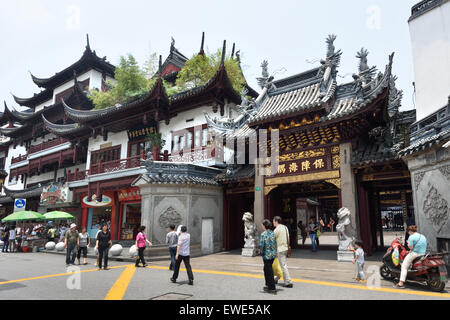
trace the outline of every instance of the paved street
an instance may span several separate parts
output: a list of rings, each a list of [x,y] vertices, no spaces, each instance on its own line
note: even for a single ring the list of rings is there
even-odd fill
[[[0,254],[0,299],[23,299],[38,300],[42,299],[87,300],[101,300],[105,299],[118,300],[180,299],[197,300],[268,300],[341,299],[345,300],[372,299],[424,300],[429,299],[450,299],[450,294],[446,292],[441,294],[433,293],[420,284],[410,284],[405,291],[393,289],[391,282],[381,281],[381,289],[371,290],[364,285],[352,281],[354,265],[346,263],[338,263],[333,258],[336,252],[322,251],[315,255],[308,251],[296,251],[293,258],[289,259],[290,270],[294,283],[294,289],[286,289],[280,286],[277,295],[272,295],[261,292],[264,284],[261,258],[243,258],[236,252],[224,253],[191,259],[195,278],[195,286],[187,285],[187,276],[183,269],[180,274],[179,283],[174,284],[169,281],[171,274],[165,261],[150,263],[148,268],[135,268],[133,264],[123,262],[111,261],[111,271],[97,271],[91,258],[88,266],[81,266],[80,271],[72,274],[66,269],[64,256],[60,255],[40,253],[14,254]],[[373,257],[365,266],[378,265],[377,257]]]

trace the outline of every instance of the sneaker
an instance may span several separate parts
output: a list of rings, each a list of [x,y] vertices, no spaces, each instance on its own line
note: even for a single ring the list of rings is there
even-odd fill
[[[283,287],[288,288],[293,288],[293,284],[291,283],[287,284]]]
[[[103,269],[107,271],[110,270],[110,268],[106,268],[108,267],[105,268]]]
[[[276,295],[277,294],[277,290],[275,289],[271,290],[268,290],[267,293]]]
[[[170,280],[172,283],[176,283],[176,279],[172,278],[170,278]]]
[[[403,285],[399,285],[398,283],[393,286],[393,287],[397,289],[405,289],[405,286]]]
[[[266,285],[263,289],[263,291],[268,292],[269,290],[269,289]]]
[[[145,264],[143,266],[144,268],[148,266],[149,265]]]
[[[191,282],[190,280],[188,284],[191,286],[193,286],[193,281],[191,279]]]

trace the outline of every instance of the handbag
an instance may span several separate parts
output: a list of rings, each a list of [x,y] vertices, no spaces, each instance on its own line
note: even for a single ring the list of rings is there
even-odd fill
[[[276,258],[273,263],[272,265],[272,269],[275,277],[277,277],[281,279],[283,275],[282,271],[278,258]]]
[[[319,238],[321,236],[321,232],[322,231],[318,230],[316,232],[316,238]]]

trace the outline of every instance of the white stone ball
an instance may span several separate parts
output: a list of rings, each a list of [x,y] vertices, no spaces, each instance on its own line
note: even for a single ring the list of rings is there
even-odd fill
[[[54,250],[56,246],[56,243],[51,241],[49,242],[47,242],[45,246],[45,249],[48,250]]]
[[[109,252],[111,256],[120,256],[122,252],[123,248],[120,244],[115,244],[117,245],[113,245],[110,249]]]
[[[58,242],[60,243],[56,244],[55,249],[58,251],[64,251],[65,247],[64,249],[64,242]]]
[[[134,246],[130,247],[129,251],[129,255],[132,257],[136,257],[138,254],[137,250],[136,245],[132,245]]]

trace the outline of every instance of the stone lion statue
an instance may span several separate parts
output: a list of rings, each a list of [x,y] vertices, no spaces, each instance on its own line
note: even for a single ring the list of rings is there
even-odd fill
[[[253,216],[250,212],[245,212],[242,219],[244,221],[245,231],[245,235],[244,239],[245,243],[244,248],[253,248],[257,247],[257,240],[258,236],[257,227],[254,221]]]
[[[339,247],[339,251],[348,251],[351,244],[352,246],[355,239],[353,235],[353,231],[351,225],[351,218],[350,220],[351,213],[348,208],[341,208],[337,214],[339,221],[336,228],[338,235]]]

